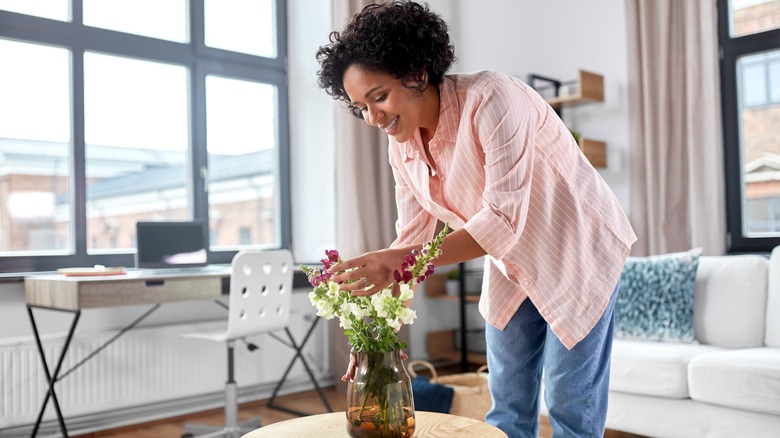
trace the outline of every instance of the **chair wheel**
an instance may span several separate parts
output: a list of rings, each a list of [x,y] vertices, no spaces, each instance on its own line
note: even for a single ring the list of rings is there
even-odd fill
[[[185,433],[181,435],[181,438],[192,438],[195,436],[191,433]]]

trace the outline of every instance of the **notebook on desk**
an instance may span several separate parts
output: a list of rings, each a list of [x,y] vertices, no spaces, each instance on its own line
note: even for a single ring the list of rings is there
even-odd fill
[[[148,222],[136,222],[136,253],[135,262],[137,268],[164,272],[185,271],[194,271],[208,269],[206,224],[200,221],[160,222],[156,221]]]

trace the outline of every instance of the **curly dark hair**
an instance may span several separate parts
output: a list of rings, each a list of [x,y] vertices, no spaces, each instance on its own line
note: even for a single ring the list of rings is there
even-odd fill
[[[421,95],[428,83],[438,86],[455,59],[454,46],[450,41],[446,23],[426,5],[404,0],[396,0],[391,3],[368,5],[349,22],[341,32],[331,32],[329,39],[330,43],[319,48],[316,54],[320,67],[317,84],[336,100],[345,101],[349,106],[350,100],[343,86],[344,72],[353,64],[357,64],[370,71],[392,75],[401,80],[407,88],[416,89]],[[426,72],[427,82],[419,79],[419,73]],[[360,111],[352,113],[362,118]]]

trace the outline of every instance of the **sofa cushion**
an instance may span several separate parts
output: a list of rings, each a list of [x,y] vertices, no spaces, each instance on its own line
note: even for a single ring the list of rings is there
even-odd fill
[[[702,354],[692,359],[689,368],[689,383],[691,398],[697,401],[734,408],[780,415],[780,348],[771,348],[767,347],[724,351]]]
[[[780,347],[780,245],[771,252],[768,280],[767,294],[766,324],[765,345],[772,347]]]
[[[694,297],[694,322],[696,339],[703,344],[729,348],[747,348],[763,346],[765,331],[767,286],[769,262],[765,257],[754,255],[737,255],[733,256],[702,256],[699,261],[699,265],[696,277],[696,289]]]
[[[620,288],[615,307],[615,336],[644,339],[684,341],[694,341],[693,307],[696,272],[701,248],[690,251],[647,257],[629,257],[620,278]]]
[[[688,343],[663,342],[627,339],[614,339],[611,359],[610,390],[645,395],[660,396],[670,398],[689,398],[687,366],[691,360],[698,355],[723,350],[717,347]]]

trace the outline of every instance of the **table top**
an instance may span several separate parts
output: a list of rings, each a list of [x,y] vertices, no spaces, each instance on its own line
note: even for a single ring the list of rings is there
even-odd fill
[[[229,289],[230,265],[212,265],[208,269],[171,271],[129,270],[123,275],[95,276],[67,276],[59,274],[48,274],[25,276],[25,304],[51,308],[72,310],[145,304],[150,304],[189,300],[218,298]]]
[[[244,435],[242,438],[292,437],[307,438],[343,438],[348,436],[346,430],[346,413],[342,411],[333,413],[307,416],[270,424]],[[414,437],[437,438],[471,437],[490,438],[507,438],[506,434],[496,427],[475,419],[447,414],[419,411],[415,411],[416,428]]]

